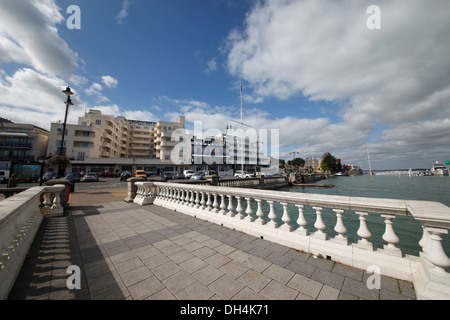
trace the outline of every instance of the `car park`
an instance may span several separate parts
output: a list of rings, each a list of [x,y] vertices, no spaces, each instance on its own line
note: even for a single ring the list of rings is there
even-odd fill
[[[87,173],[82,177],[81,181],[86,182],[90,181],[97,182],[99,181],[99,178],[97,174],[95,173]]]

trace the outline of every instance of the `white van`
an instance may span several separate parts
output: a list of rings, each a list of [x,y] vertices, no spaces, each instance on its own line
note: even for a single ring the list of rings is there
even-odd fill
[[[7,183],[8,180],[10,176],[10,170],[0,170],[0,183]]]
[[[184,170],[184,172],[183,173],[186,179],[190,179],[191,176],[194,175],[195,172],[192,170]]]

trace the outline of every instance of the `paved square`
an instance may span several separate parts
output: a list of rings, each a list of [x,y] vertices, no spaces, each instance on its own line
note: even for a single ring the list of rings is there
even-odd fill
[[[44,220],[10,295],[9,299],[119,300],[124,299],[173,299],[192,300],[215,299],[227,300],[270,299],[282,300],[311,299],[416,299],[411,284],[393,279],[383,279],[385,286],[380,290],[369,290],[365,284],[366,272],[330,261],[312,257],[289,248],[153,205],[143,207],[110,198],[95,202],[92,198],[86,197],[87,204],[77,198],[63,217]],[[78,265],[81,271],[81,290],[69,290],[66,285],[67,275],[66,270],[71,265]]]

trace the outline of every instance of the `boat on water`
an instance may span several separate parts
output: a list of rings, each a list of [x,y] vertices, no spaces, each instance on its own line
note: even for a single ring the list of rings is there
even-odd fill
[[[449,175],[449,171],[447,167],[443,164],[436,161],[436,162],[431,169],[431,173],[434,175],[439,176],[447,176]]]

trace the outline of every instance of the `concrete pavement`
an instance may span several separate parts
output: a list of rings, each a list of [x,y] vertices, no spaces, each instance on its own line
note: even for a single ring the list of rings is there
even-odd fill
[[[124,189],[110,190],[78,191],[71,194],[70,207],[65,216],[44,221],[23,266],[9,299],[14,300],[32,299],[93,300],[151,299],[206,300],[212,299],[229,300],[256,300],[365,299],[376,300],[395,299],[416,299],[411,283],[381,276],[381,289],[368,289],[367,280],[372,274],[324,259],[315,257],[274,243],[153,205],[143,207],[123,202],[128,192]],[[78,266],[81,272],[80,289],[67,289],[67,279],[72,275],[66,271],[70,265]]]

